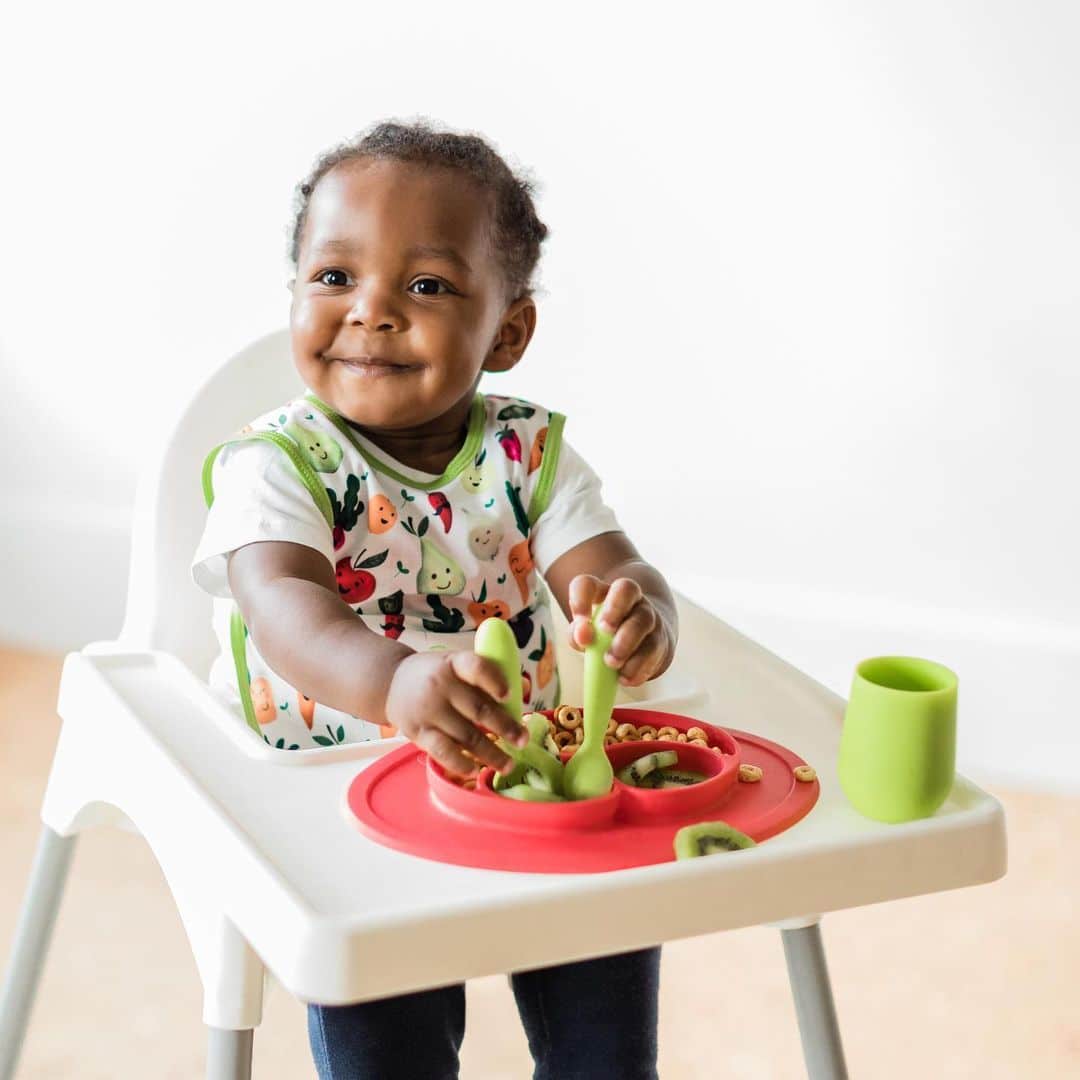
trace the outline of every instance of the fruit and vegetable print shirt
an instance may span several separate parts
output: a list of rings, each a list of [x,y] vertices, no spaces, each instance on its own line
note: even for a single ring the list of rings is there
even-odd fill
[[[249,727],[273,747],[289,750],[392,737],[396,731],[319,702],[314,688],[292,686],[269,667],[228,589],[227,553],[250,542],[273,540],[304,544],[322,552],[334,568],[339,594],[371,631],[419,650],[471,649],[476,628],[486,617],[506,619],[518,643],[525,701],[533,709],[551,708],[560,698],[549,594],[540,574],[562,554],[592,536],[620,528],[613,513],[602,501],[598,476],[562,439],[564,415],[518,398],[479,393],[473,402],[464,445],[440,476],[418,472],[390,458],[308,389],[304,395],[260,416],[206,455],[202,477],[209,515],[190,571],[196,583],[215,597],[213,620],[221,651],[210,672],[210,689],[244,716]]]

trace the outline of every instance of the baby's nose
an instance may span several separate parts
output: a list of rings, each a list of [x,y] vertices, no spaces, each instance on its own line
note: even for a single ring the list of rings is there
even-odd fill
[[[359,290],[348,314],[348,322],[353,325],[363,325],[372,330],[392,330],[400,328],[401,318],[385,291],[380,289],[369,288]]]

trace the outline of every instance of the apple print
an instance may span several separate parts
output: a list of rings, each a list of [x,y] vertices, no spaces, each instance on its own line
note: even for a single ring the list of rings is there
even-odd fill
[[[382,564],[388,555],[388,549],[367,559],[363,559],[366,548],[352,561],[349,556],[338,561],[335,567],[336,577],[339,593],[345,602],[351,604],[359,604],[366,600],[374,593],[376,580],[369,570]]]

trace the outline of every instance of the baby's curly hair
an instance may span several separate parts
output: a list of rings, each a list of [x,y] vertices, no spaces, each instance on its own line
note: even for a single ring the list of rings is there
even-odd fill
[[[537,287],[531,279],[540,257],[540,246],[550,231],[537,215],[532,196],[537,184],[522,168],[514,173],[500,155],[481,136],[436,129],[426,118],[407,122],[388,120],[376,122],[366,130],[321,155],[308,176],[297,185],[294,194],[293,219],[289,235],[288,258],[296,269],[310,198],[319,180],[334,168],[347,161],[363,159],[387,159],[457,169],[472,177],[494,196],[493,246],[502,271],[509,300],[532,295]]]

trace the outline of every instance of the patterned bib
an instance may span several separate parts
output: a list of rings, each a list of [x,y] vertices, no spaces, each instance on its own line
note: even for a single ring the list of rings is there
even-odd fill
[[[525,701],[535,710],[555,706],[559,695],[549,594],[532,561],[530,530],[547,505],[557,465],[564,416],[518,398],[479,393],[472,404],[465,443],[440,477],[425,482],[406,475],[361,443],[350,423],[310,392],[257,418],[208,454],[202,472],[206,506],[212,505],[215,463],[223,446],[258,438],[277,445],[321,512],[332,535],[338,593],[372,631],[419,650],[472,649],[475,630],[485,618],[504,618],[513,630],[519,649]],[[229,628],[239,694],[248,724],[273,747],[295,749],[391,737],[397,732],[321,703],[279,677],[263,659],[235,603]]]

